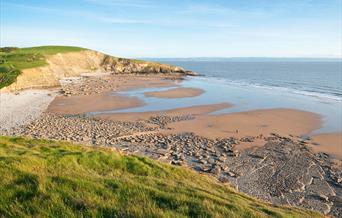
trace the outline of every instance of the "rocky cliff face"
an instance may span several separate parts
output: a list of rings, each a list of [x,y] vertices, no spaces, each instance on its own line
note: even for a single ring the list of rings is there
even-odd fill
[[[109,56],[105,56],[101,64],[101,67],[106,71],[113,72],[111,73],[118,74],[127,74],[131,73],[138,74],[152,74],[159,73],[170,74],[175,73],[187,75],[194,75],[196,74],[190,71],[187,71],[180,67],[171,66],[171,65],[162,64],[151,62],[135,60],[120,58],[116,58]]]
[[[60,53],[46,57],[47,66],[27,69],[22,70],[22,74],[18,76],[16,82],[0,90],[3,91],[13,91],[31,88],[46,88],[60,85],[60,80],[66,77],[72,77],[79,76],[84,73],[96,72],[101,73],[124,74],[154,74],[159,73],[166,74],[197,75],[191,71],[187,71],[182,68],[169,65],[150,62],[113,57],[96,51],[88,50],[77,52]]]

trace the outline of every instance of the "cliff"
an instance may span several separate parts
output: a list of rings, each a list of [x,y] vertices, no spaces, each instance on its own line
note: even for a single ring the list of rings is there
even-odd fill
[[[12,91],[30,88],[42,88],[58,86],[60,85],[59,81],[66,77],[79,76],[84,73],[94,72],[118,74],[154,74],[158,73],[167,74],[196,75],[194,72],[187,71],[182,68],[169,65],[145,61],[121,58],[113,57],[100,52],[74,47],[45,46],[39,47],[20,49],[12,49],[6,50],[3,48],[0,54],[0,64],[1,72],[0,82],[2,91]],[[11,77],[7,76],[14,72],[20,72]]]

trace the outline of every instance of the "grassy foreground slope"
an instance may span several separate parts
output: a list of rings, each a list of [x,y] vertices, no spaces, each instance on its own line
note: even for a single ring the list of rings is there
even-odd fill
[[[39,67],[47,65],[46,60],[46,56],[55,54],[60,53],[81,51],[86,49],[77,47],[65,46],[39,46],[41,47],[20,48],[10,47],[0,48],[0,89],[13,83],[21,72],[21,70],[31,68]]]
[[[9,137],[0,137],[0,217],[113,217],[320,217],[320,214],[294,208],[280,207],[273,206],[235,192],[230,188],[217,182],[213,178],[193,172],[185,168],[175,167],[145,158],[130,156],[124,156],[110,150],[73,145],[65,142],[60,142]]]

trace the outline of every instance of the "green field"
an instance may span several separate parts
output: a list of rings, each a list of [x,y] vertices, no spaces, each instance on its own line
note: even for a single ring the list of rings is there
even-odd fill
[[[47,55],[51,55],[59,53],[72,52],[84,50],[83,48],[66,46],[40,46],[42,47],[19,48],[12,47],[8,47],[0,48],[0,89],[11,84],[16,81],[16,77],[20,74],[23,69],[38,67],[43,66],[47,64],[45,58]]]
[[[0,137],[0,217],[320,217],[320,214],[294,208],[280,207],[270,205],[238,193],[208,176],[199,174],[188,169],[180,167],[175,167],[145,158],[132,156],[123,156],[115,152],[104,149],[74,145],[70,143],[9,137]]]

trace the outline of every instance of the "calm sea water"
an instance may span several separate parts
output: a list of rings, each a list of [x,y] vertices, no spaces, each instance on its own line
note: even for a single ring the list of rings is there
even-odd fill
[[[123,92],[120,94],[125,95],[138,97],[144,101],[145,105],[140,107],[104,112],[106,113],[129,112],[158,111],[167,110],[182,107],[228,102],[234,105],[229,108],[214,112],[215,114],[237,112],[261,109],[286,108],[290,108],[313,112],[322,116],[322,127],[313,133],[328,132],[342,132],[342,81],[341,62],[247,62],[217,61],[213,62],[203,61],[168,61],[169,64],[180,66],[199,73],[203,75],[198,77],[190,77],[181,82],[180,86],[200,88],[205,91],[202,95],[188,98],[168,99],[149,97],[144,96],[144,92],[168,90],[171,87],[135,89]]]
[[[248,61],[162,61],[162,62],[178,66],[182,66],[186,69],[199,73],[207,77],[212,77],[226,80],[227,82],[238,83],[246,85],[261,86],[272,88],[288,89],[291,91],[296,91],[302,94],[315,95],[334,99],[342,101],[342,61],[337,60],[335,61]]]

